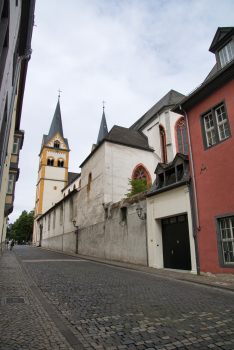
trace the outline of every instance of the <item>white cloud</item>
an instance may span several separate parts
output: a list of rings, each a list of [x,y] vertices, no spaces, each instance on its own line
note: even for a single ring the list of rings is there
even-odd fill
[[[70,171],[79,172],[79,166],[88,155],[97,138],[102,112],[102,100],[106,101],[106,114],[109,131],[114,124],[129,127],[172,88],[182,93],[187,94],[203,81],[215,63],[214,54],[207,52],[218,26],[233,26],[233,0],[223,0],[221,5],[219,0],[120,0],[116,1],[106,0],[69,0],[65,1],[51,0],[41,0],[36,2],[35,24],[32,45],[33,51],[32,58],[29,63],[21,123],[21,128],[25,130],[25,143],[20,155],[20,176],[16,188],[16,194],[13,214],[9,217],[12,223],[24,209],[31,210],[34,206],[38,164],[38,155],[43,134],[48,134],[57,101],[58,89],[62,89],[61,98],[61,108],[64,131],[64,136],[68,138],[70,147]]]

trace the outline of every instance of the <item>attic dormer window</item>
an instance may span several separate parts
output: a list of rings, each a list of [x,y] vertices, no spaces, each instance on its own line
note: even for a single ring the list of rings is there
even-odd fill
[[[222,67],[223,67],[234,58],[234,46],[233,41],[230,41],[227,45],[223,47],[223,49],[219,51],[219,55],[221,66]]]
[[[60,143],[57,141],[54,142],[54,147],[57,148],[61,147],[60,146]]]

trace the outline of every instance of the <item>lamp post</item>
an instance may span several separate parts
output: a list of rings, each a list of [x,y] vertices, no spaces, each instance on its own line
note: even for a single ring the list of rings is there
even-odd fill
[[[76,226],[76,221],[74,218],[73,223],[73,224],[76,229],[75,233],[76,235],[76,254],[78,254],[78,226]]]

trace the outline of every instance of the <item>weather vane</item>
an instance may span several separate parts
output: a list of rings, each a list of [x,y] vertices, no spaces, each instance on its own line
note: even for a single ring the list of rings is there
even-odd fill
[[[102,104],[103,102],[103,108],[104,110],[105,106],[104,104],[107,102],[103,101]]]
[[[60,89],[60,87],[58,91],[59,93],[58,97],[60,100],[60,92],[62,92]]]

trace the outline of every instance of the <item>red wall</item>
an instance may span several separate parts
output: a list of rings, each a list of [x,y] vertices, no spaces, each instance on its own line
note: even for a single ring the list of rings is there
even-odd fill
[[[234,213],[234,80],[222,88],[206,99],[197,106],[188,112],[188,116],[190,132],[195,175],[197,191],[198,208],[201,231],[197,231],[200,265],[200,271],[216,273],[234,273],[234,268],[220,268],[217,246],[217,238],[216,234],[215,221],[214,217],[220,215]],[[223,100],[225,100],[232,137],[229,139],[205,151],[204,149],[199,115]],[[201,172],[202,164],[208,169]]]

